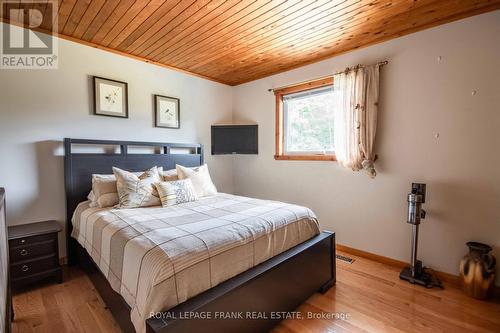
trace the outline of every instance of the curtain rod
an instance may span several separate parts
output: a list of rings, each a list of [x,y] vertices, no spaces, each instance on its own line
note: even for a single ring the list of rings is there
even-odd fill
[[[349,67],[342,71],[335,72],[334,74],[324,76],[313,79],[308,80],[284,86],[282,86],[275,88],[271,88],[267,90],[271,92],[289,87],[301,84],[303,84],[332,77],[333,76],[343,73],[347,70],[349,70],[352,68],[357,67],[355,66],[350,68]],[[382,61],[377,63],[377,65],[382,66],[387,65],[389,61],[385,60],[387,61]]]

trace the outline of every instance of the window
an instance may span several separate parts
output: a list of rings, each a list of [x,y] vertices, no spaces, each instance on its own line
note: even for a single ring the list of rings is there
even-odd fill
[[[333,78],[327,78],[285,88],[275,91],[276,99],[276,150],[275,159],[280,160],[324,160],[335,161],[333,137]]]

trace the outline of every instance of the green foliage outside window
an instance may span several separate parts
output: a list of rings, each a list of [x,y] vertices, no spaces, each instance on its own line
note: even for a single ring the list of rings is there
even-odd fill
[[[288,98],[285,101],[285,151],[290,152],[331,152],[334,150],[333,139],[334,122],[333,105],[333,92],[329,89],[320,88],[317,93]]]

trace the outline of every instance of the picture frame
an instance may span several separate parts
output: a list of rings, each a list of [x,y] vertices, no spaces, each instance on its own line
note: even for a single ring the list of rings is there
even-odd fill
[[[155,121],[155,127],[164,128],[180,129],[180,99],[178,98],[154,94],[154,99]]]
[[[94,104],[94,115],[123,118],[128,118],[128,84],[125,82],[114,80],[96,76],[93,76]]]

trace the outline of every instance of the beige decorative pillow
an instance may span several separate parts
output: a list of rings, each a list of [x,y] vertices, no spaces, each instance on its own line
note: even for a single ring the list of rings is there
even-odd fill
[[[116,192],[112,192],[114,193],[106,193],[100,196],[97,200],[97,207],[102,208],[108,207],[112,207],[118,204],[119,202],[118,193]]]
[[[87,197],[87,198],[90,202],[89,207],[97,207],[96,197],[95,196],[93,190],[91,190]]]
[[[205,164],[201,166],[196,168],[188,168],[180,165],[176,165],[177,174],[180,179],[184,179],[188,178],[191,180],[198,197],[212,196],[217,194],[217,190],[211,179],[208,169],[208,166]]]
[[[161,182],[162,178],[157,167],[154,167],[139,176],[133,173],[113,167],[113,172],[116,178],[117,189],[119,200],[118,208],[133,208],[153,206],[157,206],[161,205],[157,190],[154,186],[154,183]]]
[[[172,181],[179,180],[178,176],[177,175],[177,170],[175,169],[171,169],[162,172],[163,181]]]
[[[94,195],[94,200],[92,200],[92,206],[101,208],[110,207],[115,205],[119,203],[119,199],[118,199],[116,179],[114,175],[93,174],[92,177],[92,191]]]
[[[182,179],[184,180],[171,181],[156,183],[155,185],[158,191],[162,206],[165,207],[198,200],[197,196],[192,183],[190,179]]]

